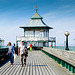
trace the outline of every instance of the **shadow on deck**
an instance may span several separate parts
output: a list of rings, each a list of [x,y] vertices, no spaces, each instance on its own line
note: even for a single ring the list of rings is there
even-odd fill
[[[10,65],[10,62],[7,63],[0,68],[1,74],[0,75],[73,75],[73,73],[69,71],[65,68],[64,68],[56,63],[55,61],[43,53],[44,52],[38,51],[31,51],[33,52],[29,52],[26,63],[26,66],[21,67],[20,57],[18,55],[16,62],[15,60],[14,65]]]

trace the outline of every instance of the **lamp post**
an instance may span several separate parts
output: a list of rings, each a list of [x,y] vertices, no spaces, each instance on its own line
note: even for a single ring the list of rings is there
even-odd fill
[[[66,46],[65,50],[69,50],[68,45],[68,36],[71,34],[67,31],[65,32],[66,40]]]

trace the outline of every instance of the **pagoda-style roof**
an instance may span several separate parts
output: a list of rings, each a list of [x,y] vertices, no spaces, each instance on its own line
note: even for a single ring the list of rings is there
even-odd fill
[[[37,27],[41,28],[40,27],[51,29],[53,29],[53,28],[48,26],[44,23],[42,19],[44,18],[42,17],[36,12],[34,16],[31,17],[31,21],[25,26],[19,28],[39,28]]]
[[[43,19],[43,17],[41,17],[38,13],[34,13],[36,14],[30,18],[33,19]]]

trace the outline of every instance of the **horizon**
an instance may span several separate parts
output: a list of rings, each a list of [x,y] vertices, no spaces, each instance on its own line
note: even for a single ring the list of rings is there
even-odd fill
[[[9,42],[16,43],[16,36],[23,36],[24,32],[23,29],[22,29],[18,27],[23,26],[30,22],[31,19],[29,18],[32,17],[35,13],[35,8],[33,7],[37,6],[39,11],[38,10],[39,15],[43,17],[43,21],[49,26],[54,28],[51,30],[50,31],[50,35],[48,36],[52,37],[56,37],[56,44],[57,46],[60,45],[64,46],[64,41],[66,40],[65,33],[67,31],[69,31],[70,35],[69,36],[69,46],[75,46],[75,39],[74,41],[75,37],[75,0],[6,0],[8,1],[4,0],[0,0],[0,31],[1,29],[0,34],[0,39],[1,37],[4,41],[5,39],[5,45]]]

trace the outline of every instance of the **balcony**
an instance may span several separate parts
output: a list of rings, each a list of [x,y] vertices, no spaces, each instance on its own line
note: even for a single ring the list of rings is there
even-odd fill
[[[56,38],[54,37],[49,37],[49,40],[48,37],[29,37],[19,36],[18,38],[17,36],[17,41],[25,40],[26,42],[29,41],[43,41],[46,42],[44,41],[55,42],[56,40]]]

